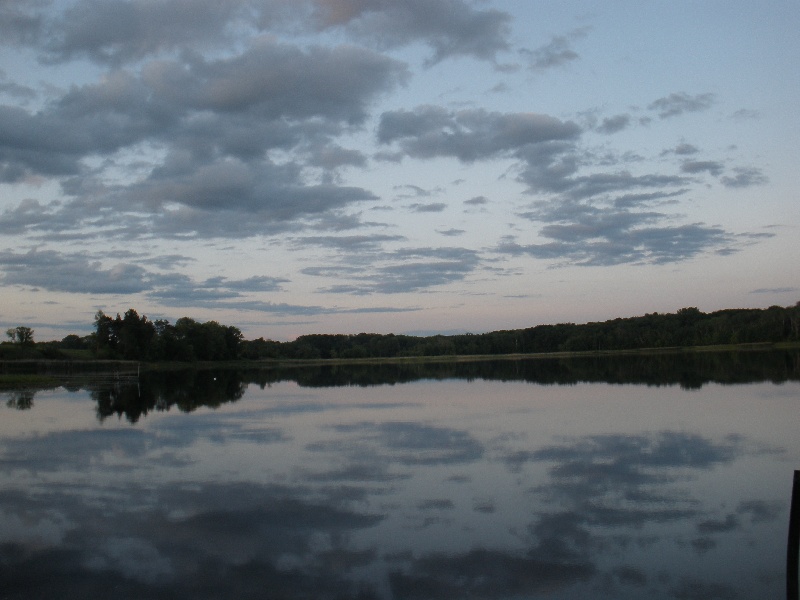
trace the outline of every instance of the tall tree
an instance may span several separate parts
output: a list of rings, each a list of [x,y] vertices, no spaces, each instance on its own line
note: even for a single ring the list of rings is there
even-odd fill
[[[33,338],[34,330],[25,326],[19,326],[17,327],[8,329],[6,333],[12,342],[19,345],[20,349],[20,358],[24,357],[25,348],[34,344]]]

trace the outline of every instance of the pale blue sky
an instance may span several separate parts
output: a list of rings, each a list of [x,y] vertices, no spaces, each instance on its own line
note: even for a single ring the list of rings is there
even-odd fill
[[[112,315],[132,307],[152,319],[190,317],[239,326],[248,338],[290,339],[304,333],[389,333],[476,332],[556,322],[582,322],[697,306],[700,310],[794,304],[800,297],[797,184],[800,91],[797,4],[790,2],[559,2],[439,0],[288,0],[40,1],[5,2],[0,8],[0,239],[1,325],[31,325],[40,341],[87,331],[98,308]]]

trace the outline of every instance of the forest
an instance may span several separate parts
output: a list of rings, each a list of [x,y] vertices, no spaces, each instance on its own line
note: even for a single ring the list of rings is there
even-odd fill
[[[100,311],[95,315],[93,332],[85,337],[71,334],[59,341],[35,342],[33,329],[22,326],[7,330],[8,340],[0,344],[0,359],[117,359],[159,362],[173,361],[184,362],[250,360],[355,359],[379,358],[527,354],[566,352],[593,352],[767,343],[800,342],[800,306],[799,302],[789,307],[772,306],[765,309],[728,309],[705,313],[694,307],[683,308],[674,313],[657,313],[583,324],[565,323],[473,334],[421,336],[370,333],[303,335],[292,341],[282,342],[262,338],[246,340],[239,329],[212,321],[200,322],[188,317],[179,318],[174,324],[162,319],[152,321],[132,308],[113,318]]]

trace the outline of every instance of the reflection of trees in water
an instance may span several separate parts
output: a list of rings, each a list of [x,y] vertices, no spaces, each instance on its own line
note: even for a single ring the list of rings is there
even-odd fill
[[[217,407],[224,403],[237,401],[242,397],[247,385],[245,378],[236,370],[199,370],[188,369],[150,373],[137,381],[114,385],[103,385],[91,390],[92,397],[97,403],[98,418],[102,420],[115,414],[120,417],[124,414],[130,422],[135,423],[142,416],[154,410],[168,410],[174,406],[184,412],[190,412],[200,407]]]
[[[476,361],[315,366],[278,370],[274,370],[274,380],[294,380],[302,386],[315,387],[358,385],[362,386],[403,383],[423,379],[473,379],[529,382],[543,384],[572,384],[582,382],[598,382],[658,385],[677,385],[689,389],[698,388],[707,383],[747,383],[763,381],[781,382],[800,379],[800,351],[737,351],[733,352],[699,352],[593,356],[562,358],[536,358]]]
[[[26,410],[32,408],[34,399],[35,391],[31,390],[19,390],[15,391],[9,392],[9,397],[7,401],[7,406],[10,408],[14,408],[18,410]]]
[[[684,352],[644,354],[480,360],[474,361],[339,364],[308,366],[198,369],[194,368],[166,371],[150,371],[142,373],[140,378],[128,378],[120,382],[86,384],[97,404],[97,414],[101,420],[113,415],[123,416],[133,423],[153,410],[168,410],[175,405],[180,411],[190,412],[201,406],[214,407],[241,399],[248,385],[256,385],[262,388],[281,381],[293,381],[304,387],[366,386],[391,385],[426,379],[437,380],[451,379],[501,381],[521,381],[546,385],[563,385],[600,382],[647,385],[678,385],[686,389],[697,389],[708,383],[737,384],[770,381],[774,383],[800,380],[800,350],[741,350],[729,352]],[[34,390],[11,392],[7,406],[26,410],[33,406]],[[76,392],[79,386],[73,385],[66,388]]]
[[[450,362],[331,365],[253,370],[190,370],[150,373],[138,387],[105,390],[98,395],[98,413],[101,417],[123,413],[134,422],[150,409],[167,409],[174,404],[184,411],[190,411],[200,406],[215,406],[241,398],[248,383],[263,387],[279,381],[294,381],[305,387],[393,385],[424,379],[474,379],[512,381],[516,380],[542,384],[572,384],[582,382],[600,382],[657,385],[677,385],[689,389],[699,388],[708,383],[746,383],[762,381],[781,382],[800,379],[800,351],[740,351],[739,352],[667,353],[648,355],[631,355]]]

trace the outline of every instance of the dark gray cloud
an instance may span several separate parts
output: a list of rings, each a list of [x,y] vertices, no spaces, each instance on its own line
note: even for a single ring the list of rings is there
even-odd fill
[[[446,230],[437,230],[437,233],[449,237],[456,237],[464,234],[465,230],[455,228],[451,228]]]
[[[619,195],[614,199],[613,206],[619,209],[627,209],[658,205],[665,205],[677,202],[676,198],[683,196],[687,193],[688,189],[680,189],[668,192],[664,191],[633,193]]]
[[[406,77],[403,65],[368,50],[346,46],[303,49],[263,38],[231,58],[207,60],[195,55],[147,63],[138,75],[117,69],[95,84],[76,86],[35,114],[18,107],[0,106],[0,176],[12,182],[34,174],[50,176],[82,175],[79,184],[64,181],[64,189],[77,199],[57,211],[62,220],[74,214],[73,228],[81,227],[83,219],[96,218],[98,202],[119,208],[136,206],[154,215],[154,222],[139,224],[154,231],[186,232],[176,211],[166,214],[161,210],[165,203],[178,203],[186,207],[216,212],[263,212],[262,227],[268,229],[271,223],[321,215],[351,203],[375,197],[363,189],[307,181],[302,164],[330,169],[365,164],[362,154],[327,142],[330,136],[364,120],[370,101]],[[108,156],[144,143],[166,147],[163,162],[155,164],[147,177],[115,189],[92,179],[83,162],[92,155]],[[272,148],[295,153],[294,161],[278,166],[265,158],[265,153]],[[46,227],[53,217],[27,206],[27,225]],[[238,222],[229,229],[247,232]],[[224,226],[210,227],[226,236]]]
[[[39,9],[48,3],[35,0],[22,0],[18,2],[3,2],[0,7],[0,43],[26,45],[35,43],[40,37],[44,21],[43,16]]]
[[[597,131],[607,134],[611,134],[616,133],[625,129],[631,124],[631,116],[626,114],[621,114],[610,117],[604,118],[601,124],[597,127]]]
[[[430,65],[452,56],[469,56],[485,60],[494,60],[496,54],[509,48],[508,40],[510,21],[510,14],[495,9],[477,10],[472,3],[461,0],[411,0],[400,2],[389,0],[311,0],[315,10],[314,17],[318,27],[344,27],[359,38],[385,48],[403,45],[416,41],[422,41],[432,48],[433,54],[427,61]]]
[[[532,191],[556,193],[568,201],[585,200],[598,196],[623,193],[644,189],[668,190],[688,183],[687,178],[675,175],[654,173],[641,175],[636,175],[628,171],[597,173],[586,175],[576,175],[578,166],[574,156],[553,154],[545,164],[535,162],[533,157],[528,157],[529,161],[523,168],[520,179],[529,185]]]
[[[737,121],[741,121],[754,120],[759,119],[761,115],[758,111],[749,109],[740,109],[733,113],[730,118]]]
[[[787,293],[794,293],[800,290],[800,288],[794,287],[782,287],[778,288],[759,288],[751,291],[750,294],[764,294]]]
[[[156,3],[145,0],[80,0],[61,12],[40,9],[56,4],[49,2],[32,2],[13,7],[3,7],[3,20],[6,43],[29,45],[37,49],[43,61],[60,62],[85,56],[99,63],[116,65],[180,50],[186,47],[216,49],[234,47],[238,35],[268,30],[299,30],[309,33],[330,29],[343,30],[353,38],[383,48],[390,48],[421,41],[434,52],[427,62],[431,64],[453,56],[469,56],[484,60],[494,60],[496,54],[509,48],[508,37],[511,17],[505,12],[493,9],[481,10],[465,0],[417,0],[399,3],[388,0],[301,0],[291,3],[280,0],[236,0],[221,3],[210,0],[202,0],[188,4],[179,0],[168,0]]]
[[[648,105],[648,109],[656,111],[659,117],[663,119],[680,115],[687,112],[697,112],[706,110],[714,104],[715,100],[715,95],[711,93],[706,93],[694,95],[690,95],[684,92],[678,92],[658,99]]]
[[[733,188],[744,188],[753,186],[762,185],[768,182],[768,178],[758,167],[737,167],[733,169],[735,175],[731,176],[722,176],[721,181],[726,187]]]
[[[430,190],[427,190],[415,185],[407,184],[406,185],[394,186],[394,190],[402,191],[403,193],[398,194],[398,198],[412,198],[429,197],[434,193]]]
[[[225,41],[228,36],[225,26],[237,17],[243,17],[246,3],[242,1],[220,2],[201,0],[189,3],[172,0],[153,2],[145,0],[80,0],[52,19],[42,23],[39,32],[43,61],[60,62],[84,55],[98,62],[117,64],[176,49],[189,44],[194,45],[200,40],[212,47]]]
[[[689,155],[698,153],[699,149],[695,146],[691,144],[685,143],[681,143],[676,146],[673,150],[674,153],[678,155]]]
[[[364,167],[367,163],[367,157],[360,151],[344,148],[335,144],[327,144],[312,149],[309,164],[331,171],[345,166]]]
[[[447,208],[447,204],[442,202],[437,202],[435,203],[416,203],[410,204],[408,208],[413,212],[424,213],[431,213],[442,212]]]
[[[453,112],[437,106],[420,106],[411,111],[403,110],[384,113],[381,117],[378,132],[378,140],[384,144],[398,143],[405,153],[414,158],[454,157],[465,162],[498,157],[512,153],[528,146],[537,146],[549,142],[575,139],[581,131],[575,123],[540,114],[530,113],[499,113],[476,109]]]
[[[148,290],[152,285],[150,275],[139,265],[120,263],[110,267],[104,267],[100,261],[84,254],[66,255],[50,250],[33,250],[23,254],[6,251],[0,253],[0,260],[3,284],[28,286],[49,291],[79,293],[104,294],[132,294]]]
[[[183,63],[164,61],[150,63],[143,72],[143,80],[155,95],[155,99],[178,105],[185,109],[210,110],[224,114],[246,111],[251,115],[269,119],[323,117],[352,123],[361,122],[366,116],[366,103],[378,92],[385,91],[406,76],[405,67],[389,58],[365,49],[352,46],[314,47],[304,49],[267,38],[257,40],[245,51],[231,58],[212,60],[193,57]]]
[[[361,188],[339,186],[331,184],[305,185],[294,166],[276,166],[263,162],[257,165],[231,159],[198,166],[185,174],[160,175],[142,183],[130,186],[120,192],[118,200],[125,205],[156,209],[167,203],[177,203],[183,206],[200,210],[210,216],[226,211],[238,211],[248,213],[260,213],[265,220],[264,227],[267,232],[270,223],[293,220],[309,216],[319,216],[352,203],[376,199],[373,194]],[[173,219],[170,225],[176,233],[185,229]],[[224,228],[217,228],[223,236]]]
[[[64,254],[49,250],[32,250],[26,253],[0,252],[0,282],[8,286],[15,285],[31,287],[51,292],[62,292],[88,294],[133,294],[140,293],[164,306],[186,308],[234,309],[275,314],[300,315],[313,315],[354,312],[360,309],[343,309],[309,305],[299,305],[251,299],[249,295],[279,292],[288,279],[261,275],[236,280],[223,277],[213,277],[200,282],[178,272],[160,273],[147,270],[138,264],[120,262],[106,267],[100,258],[86,254]],[[417,310],[413,308],[371,307],[366,312],[404,312]]]
[[[384,244],[388,242],[394,242],[406,240],[404,236],[397,235],[377,234],[370,235],[336,236],[310,236],[299,238],[295,242],[298,247],[302,247],[311,245],[348,252],[361,252],[365,250],[375,250],[380,248]],[[321,274],[313,270],[306,270],[310,274]]]
[[[362,284],[358,289],[370,292],[379,293],[403,293],[417,291],[456,282],[461,281],[475,270],[476,262],[472,253],[467,253],[464,257],[453,260],[416,262],[406,262],[380,267],[377,271],[379,280],[371,284]]]
[[[241,297],[242,293],[263,292],[271,292],[280,291],[282,283],[287,283],[288,279],[263,276],[255,276],[242,280],[230,280],[224,277],[214,277],[201,282],[196,282],[189,277],[181,274],[164,275],[154,276],[154,289],[149,293],[150,297],[158,299],[169,305],[174,302],[201,304],[211,301]]]
[[[407,248],[383,255],[370,271],[353,277],[350,282],[337,290],[343,293],[368,294],[376,293],[392,294],[426,290],[451,283],[462,281],[481,266],[481,260],[477,251],[465,248],[447,247],[443,248]]]
[[[466,162],[504,157],[517,159],[518,179],[527,185],[529,191],[546,198],[534,202],[529,211],[520,211],[520,216],[543,225],[538,234],[551,241],[535,244],[520,244],[514,240],[499,244],[498,250],[505,253],[532,256],[544,260],[595,266],[629,263],[666,263],[680,261],[711,251],[729,253],[735,250],[735,237],[724,229],[700,223],[675,223],[675,216],[651,208],[657,204],[668,202],[686,193],[694,175],[706,172],[719,177],[725,166],[717,161],[686,160],[681,166],[681,174],[596,170],[593,163],[605,161],[581,151],[578,144],[581,131],[577,125],[542,115],[500,114],[477,111],[453,112],[440,107],[424,106],[411,111],[383,113],[377,136],[383,144],[396,144],[408,155],[415,158],[450,156]],[[678,94],[655,105],[666,111],[698,110],[712,99],[709,95],[691,99]],[[757,173],[741,171],[739,185],[757,181]],[[675,151],[684,154],[696,152],[694,147],[679,145]],[[734,180],[724,180],[725,185],[732,185]]]
[[[562,66],[572,61],[579,59],[579,55],[572,47],[573,42],[586,36],[588,32],[588,28],[582,28],[569,33],[568,35],[555,36],[547,43],[533,50],[522,50],[521,53],[528,58],[528,65],[531,70],[537,71],[541,71]]]
[[[583,225],[579,222],[542,228],[542,235],[555,241],[536,244],[519,244],[513,239],[502,242],[497,247],[498,252],[513,255],[526,255],[563,264],[573,264],[581,266],[604,266],[629,263],[638,264],[663,264],[685,260],[711,250],[731,252],[734,241],[731,235],[721,228],[697,224],[661,227],[634,226],[645,222],[648,218],[637,214],[623,212],[605,215],[602,223]]]
[[[717,161],[686,161],[681,164],[681,171],[690,174],[696,174],[706,172],[717,177],[724,169],[724,165]]]
[[[471,103],[378,108],[384,97],[410,81],[415,60],[430,66],[455,57],[488,61],[510,75],[515,67],[498,64],[503,54],[526,58],[535,72],[577,62],[576,46],[590,31],[589,26],[534,42],[525,50],[511,45],[512,15],[479,0],[233,0],[229,1],[139,0],[25,0],[0,6],[0,44],[10,53],[20,51],[46,74],[63,69],[64,78],[35,84],[0,74],[0,182],[19,186],[35,197],[2,207],[0,233],[25,237],[29,243],[127,243],[166,238],[170,243],[292,235],[289,245],[305,236],[307,245],[335,249],[331,264],[347,256],[361,271],[350,273],[342,264],[307,266],[305,274],[344,275],[323,291],[361,294],[421,291],[464,280],[482,264],[475,249],[448,258],[382,252],[383,246],[405,238],[369,234],[392,224],[364,222],[359,208],[380,198],[369,187],[371,160],[454,159],[462,162],[505,161],[501,179],[516,179],[533,200],[528,206],[515,205],[516,213],[540,227],[538,240],[508,239],[497,248],[562,264],[602,265],[680,260],[706,252],[733,252],[730,232],[665,213],[663,206],[703,184],[699,176],[708,173],[729,189],[765,184],[767,177],[758,167],[734,167],[704,157],[686,141],[667,151],[677,162],[646,163],[644,155],[605,145],[601,150],[587,145],[593,133],[612,134],[630,128],[638,115],[622,107],[601,120],[596,110],[585,129],[567,116],[487,110]],[[220,304],[251,310],[320,314],[325,308],[258,301],[251,295],[277,293],[286,280],[265,278],[238,285],[232,280],[196,280],[174,272],[167,259],[96,257],[74,253],[23,274],[10,263],[4,270],[7,283],[53,290],[99,293],[139,293],[170,306]],[[403,177],[396,198],[415,198],[392,206],[421,214],[445,211],[444,183],[422,183]],[[647,118],[664,119],[711,108],[716,102],[715,94],[675,92],[654,100],[647,108]],[[465,201],[462,209],[479,209],[489,201],[481,195]],[[439,227],[440,235],[458,236],[467,229]],[[55,275],[57,261],[73,262]],[[41,196],[33,188],[43,182],[49,187]],[[414,50],[406,54],[390,53],[406,46]]]

